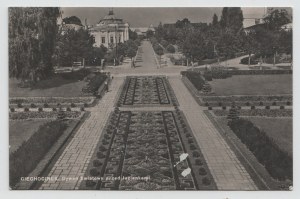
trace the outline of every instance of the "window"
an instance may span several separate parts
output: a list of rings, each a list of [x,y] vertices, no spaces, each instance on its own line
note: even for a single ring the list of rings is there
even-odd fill
[[[101,43],[104,44],[105,42],[105,37],[102,37],[101,39]]]
[[[112,40],[114,40],[112,36],[110,38],[110,43],[114,43],[114,41]]]

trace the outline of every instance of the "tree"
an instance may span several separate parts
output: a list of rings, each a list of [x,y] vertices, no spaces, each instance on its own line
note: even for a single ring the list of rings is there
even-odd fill
[[[59,32],[57,38],[58,36],[58,39],[55,52],[58,62],[59,66],[72,66],[73,62],[80,61],[84,58],[88,58],[93,50],[94,37],[90,34],[88,30],[80,29],[76,31],[75,29],[68,29],[63,32]]]
[[[148,31],[147,29],[146,36],[148,39],[154,36],[154,35],[153,31],[149,29]]]
[[[81,26],[82,26],[81,20],[76,16],[70,16],[72,17],[67,17],[62,20],[65,24],[75,24]]]
[[[164,29],[161,22],[160,22],[156,30],[155,35],[156,39],[160,41],[163,37],[164,35]]]
[[[205,51],[204,49],[205,43],[203,33],[200,31],[195,30],[191,29],[191,30],[187,35],[184,41],[183,40],[182,49],[183,53],[186,57],[191,59],[191,61],[199,61],[203,59],[205,55]]]
[[[215,26],[218,24],[218,17],[215,13],[213,16],[213,18],[212,25]]]
[[[138,37],[137,33],[135,32],[130,29],[129,29],[128,33],[129,31],[129,39],[132,40],[136,40]]]
[[[137,49],[138,51],[138,46],[136,45],[134,41],[130,40],[126,41],[127,48],[126,50],[126,54],[131,60],[131,66],[134,66],[133,56],[134,58],[136,55]]]
[[[53,8],[47,7],[42,8],[38,7],[26,7],[22,8],[9,8],[9,71],[10,77],[15,77],[22,80],[22,81],[30,79],[34,82],[40,79],[44,79],[53,73],[52,59],[56,38],[56,34],[58,29],[57,22],[57,17],[59,16],[60,12],[59,8],[51,7]]]
[[[287,11],[284,9],[275,9],[268,15],[263,19],[266,24],[267,24],[267,28],[270,30],[279,30],[282,25],[286,24],[291,22],[291,20],[289,19]]]
[[[243,25],[243,15],[242,11],[240,7],[224,7],[222,11],[222,15],[221,18],[220,23],[223,29],[225,29],[225,31],[230,31],[234,33],[235,34],[239,32],[242,29]]]

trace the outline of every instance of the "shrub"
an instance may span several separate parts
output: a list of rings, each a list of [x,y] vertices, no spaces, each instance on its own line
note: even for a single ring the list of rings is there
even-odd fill
[[[265,106],[265,109],[269,110],[270,108],[270,106]]]
[[[282,105],[281,104],[280,109],[284,109],[286,108]]]
[[[203,161],[202,163],[201,159],[196,159],[195,162],[195,164],[200,166],[203,165]]]
[[[29,112],[29,108],[27,107],[25,107],[24,110],[24,112]]]
[[[221,106],[223,105],[222,102],[218,102],[218,106],[222,107]]]
[[[175,53],[175,47],[171,44],[169,44],[166,48],[166,50],[170,53]]]
[[[104,147],[104,146],[100,146],[99,149],[99,151],[104,152],[108,150]]]
[[[87,188],[88,187],[92,187],[96,185],[96,184],[97,183],[92,180],[87,180],[86,183]]]
[[[208,108],[209,104],[208,101],[207,103],[206,101],[205,106],[207,106]]]
[[[82,68],[84,69],[81,69],[77,71],[73,71],[69,73],[62,73],[61,75],[64,79],[71,80],[83,80],[86,76],[90,74],[90,71],[88,69]]]
[[[244,105],[249,106],[251,105],[250,102],[245,102],[247,103]]]
[[[62,105],[59,103],[57,103],[57,107],[60,107]]]
[[[196,148],[196,146],[194,144],[190,144],[190,148],[191,150],[195,150]]]
[[[86,103],[84,103],[84,107],[88,107],[88,104]]]
[[[81,111],[85,111],[85,108],[83,107],[80,108]]]
[[[46,103],[44,103],[44,107],[47,108],[50,106]]]
[[[105,155],[101,152],[97,152],[97,158],[101,159],[105,158]]]
[[[99,169],[93,168],[91,169],[90,170],[90,175],[95,177],[96,176],[97,176],[101,173],[97,170]]]
[[[14,186],[19,180],[23,176],[27,176],[33,170],[48,151],[62,134],[68,126],[66,124],[60,121],[52,121],[42,125],[30,138],[26,141],[14,152],[9,156],[9,161],[10,165],[9,170],[10,186]]]
[[[15,108],[11,107],[10,110],[11,112],[15,112]]]
[[[200,157],[200,153],[197,151],[193,151],[192,155],[194,156],[192,157]]]
[[[70,106],[74,108],[75,107],[77,106],[73,103],[72,102]]]
[[[36,105],[33,103],[31,103],[30,107],[31,105],[31,108],[36,108]]]
[[[160,40],[162,41],[160,42],[162,46],[166,48],[168,45],[169,47],[169,45],[168,41],[164,40]],[[155,41],[154,42],[155,44]],[[171,44],[170,43],[170,45],[171,45]]]
[[[263,106],[264,104],[261,100],[259,103],[260,106]]]
[[[193,138],[189,138],[188,141],[189,144],[194,143],[194,142]]]
[[[67,106],[66,111],[71,111],[71,109],[72,108],[68,107]]]
[[[292,102],[288,101],[287,100],[286,105],[290,106],[292,104],[290,103]]]
[[[186,76],[195,87],[198,91],[202,90],[203,86],[205,83],[204,79],[203,79],[199,73],[191,71],[186,71],[185,76],[186,74]]]
[[[52,110],[53,111],[57,111],[57,108],[53,107]]]
[[[274,106],[278,105],[277,104],[277,102],[275,101],[271,104]]]
[[[18,108],[22,108],[22,106],[23,108],[22,103],[18,103],[17,106]]]
[[[212,110],[214,109],[210,106],[209,105],[208,110]]]
[[[222,109],[225,110],[226,110],[226,106],[223,106]]]
[[[211,184],[211,182],[209,178],[205,177],[202,179],[202,184],[207,186]]]
[[[93,166],[96,167],[100,167],[102,164],[103,163],[99,160],[97,159],[93,161]]]
[[[204,169],[206,168],[201,168],[203,167],[199,168],[199,175],[206,175],[207,173],[208,172]]]
[[[64,110],[63,112],[61,108],[60,111],[58,113],[57,118],[60,120],[64,119],[66,116]]]
[[[255,108],[255,106],[253,104],[251,107],[251,110],[254,110]]]
[[[42,106],[41,108],[40,106],[38,109],[39,112],[42,112],[43,110]]]

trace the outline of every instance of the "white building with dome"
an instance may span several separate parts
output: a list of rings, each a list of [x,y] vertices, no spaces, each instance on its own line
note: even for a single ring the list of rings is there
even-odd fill
[[[129,24],[123,21],[123,19],[118,18],[114,15],[113,10],[109,10],[109,13],[102,19],[93,27],[89,28],[90,33],[94,36],[95,40],[94,46],[96,47],[100,47],[102,45],[108,48],[113,48],[118,43],[122,43],[128,40],[129,40]]]

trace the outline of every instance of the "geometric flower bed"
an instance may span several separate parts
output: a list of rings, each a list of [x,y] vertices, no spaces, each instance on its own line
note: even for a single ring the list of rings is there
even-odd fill
[[[53,119],[51,118],[55,119],[58,118],[58,117],[60,113],[59,111],[47,111],[49,112],[43,111],[34,111],[30,112],[10,112],[9,115],[9,120],[17,120],[36,119]],[[64,118],[69,119],[74,119],[79,117],[83,115],[83,112],[77,111],[63,111],[64,115]]]
[[[82,181],[81,189],[121,190],[196,190],[200,189],[207,190],[216,189],[215,183],[207,166],[204,158],[191,131],[183,119],[179,110],[175,111],[135,111],[137,112],[115,110],[112,114],[108,124],[101,137],[87,169],[85,176],[90,178]],[[180,155],[184,153],[189,153],[188,157],[176,166],[174,166],[179,160]],[[181,174],[187,168],[191,168],[191,173],[185,177]]]
[[[120,97],[117,106],[128,105],[156,105],[154,104],[170,105],[171,103],[175,106],[177,102],[175,96],[172,91],[168,81],[165,77],[155,76],[145,76],[139,77],[135,76],[131,76],[126,78],[124,86]]]
[[[255,109],[251,110],[241,109],[242,110],[238,110],[240,116],[257,116],[274,117],[291,117],[293,116],[293,112],[292,109],[272,109],[268,110],[264,109]],[[224,110],[213,110],[214,115],[219,116],[227,116],[229,112],[230,111]]]

